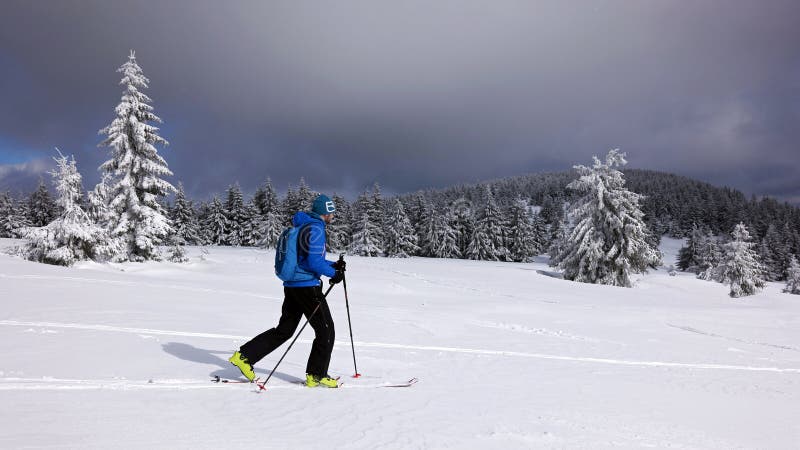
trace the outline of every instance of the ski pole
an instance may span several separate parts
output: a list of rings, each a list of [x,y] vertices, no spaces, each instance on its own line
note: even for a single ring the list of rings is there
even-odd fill
[[[275,372],[278,367],[294,344],[299,337],[302,332],[319,309],[322,303],[326,298],[329,292],[330,292],[334,285],[330,285],[324,294],[322,300],[320,300],[310,316],[308,318],[277,363],[263,383],[259,384],[260,390],[265,390],[266,385]]]
[[[343,275],[343,285],[345,296],[348,321],[349,330],[350,334],[351,346],[353,357],[355,374],[352,378],[359,378],[361,375],[357,369],[353,338],[352,328],[350,316],[348,295],[347,294],[346,280],[346,276]]]

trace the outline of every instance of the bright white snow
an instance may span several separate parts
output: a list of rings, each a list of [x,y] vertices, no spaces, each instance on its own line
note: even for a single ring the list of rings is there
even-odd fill
[[[272,272],[273,252],[243,248],[211,248],[204,262],[197,247],[188,248],[189,264],[159,263],[98,264],[84,261],[71,268],[43,265],[0,254],[0,424],[0,448],[58,447],[79,448],[392,448],[797,448],[800,432],[800,297],[781,293],[782,284],[772,283],[756,295],[732,300],[725,285],[695,279],[691,273],[669,277],[664,268],[636,278],[634,289],[573,283],[555,278],[547,264],[409,258],[405,259],[348,257],[348,284],[358,367],[364,378],[355,381],[342,288],[336,285],[328,298],[338,330],[331,368],[351,389],[308,389],[292,384],[302,378],[313,330],[308,327],[263,394],[250,385],[211,384],[212,376],[237,377],[237,370],[225,360],[243,341],[276,324],[283,292]],[[421,380],[414,388],[370,388],[381,381],[402,381],[414,376]],[[664,264],[672,264],[681,242],[664,239]],[[266,376],[286,346],[256,365],[259,376]],[[0,247],[22,243],[5,238]]]

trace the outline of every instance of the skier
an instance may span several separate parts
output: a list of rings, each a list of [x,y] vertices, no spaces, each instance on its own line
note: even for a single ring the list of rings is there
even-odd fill
[[[330,277],[330,284],[336,284],[343,280],[346,262],[342,259],[335,262],[326,260],[326,240],[325,225],[332,222],[335,209],[334,202],[325,195],[318,195],[313,203],[312,210],[308,212],[299,211],[292,218],[292,226],[301,228],[298,237],[298,269],[296,279],[284,282],[284,299],[282,307],[282,313],[277,326],[260,334],[243,345],[229,359],[251,383],[255,378],[253,365],[284,343],[293,335],[303,315],[307,316],[315,334],[306,369],[306,386],[311,387],[321,386],[333,388],[338,387],[338,381],[327,374],[334,342],[334,325],[329,308],[322,293],[321,275]],[[319,306],[316,314],[311,314]]]

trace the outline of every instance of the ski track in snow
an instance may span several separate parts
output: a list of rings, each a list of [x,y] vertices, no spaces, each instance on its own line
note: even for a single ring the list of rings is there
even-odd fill
[[[108,284],[123,286],[148,287],[161,289],[163,288],[181,290],[193,292],[211,293],[225,295],[252,297],[262,299],[278,300],[282,301],[283,297],[278,297],[265,295],[249,292],[214,289],[181,285],[152,283],[137,281],[130,281],[112,280],[77,277],[52,276],[36,275],[18,275],[0,274],[0,278],[15,279],[46,280],[83,282],[89,283]]]
[[[355,341],[354,345],[359,347],[442,352],[461,354],[530,358],[575,362],[603,364],[637,367],[658,367],[673,368],[762,372],[800,374],[800,368],[787,368],[731,365],[696,363],[687,363],[656,361],[641,361],[586,357],[581,357],[497,350],[463,348],[453,347],[412,345]],[[86,324],[0,320],[0,326],[14,326],[73,329],[140,334],[147,334],[234,340],[248,340],[250,337],[232,335],[175,331]],[[296,341],[309,345],[313,340],[305,339]],[[336,341],[337,346],[345,346],[350,342]]]
[[[377,268],[377,270],[396,274],[401,276],[418,280],[428,284],[434,285],[487,295],[487,296],[494,297],[498,296],[503,297],[526,301],[533,301],[551,304],[558,304],[558,302],[550,300],[536,299],[510,294],[499,293],[495,291],[478,288],[458,283],[451,283],[427,278],[413,272],[406,272],[394,269]]]
[[[485,328],[489,328],[507,330],[521,333],[538,335],[564,339],[577,341],[594,343],[607,342],[622,345],[624,344],[611,341],[606,341],[594,338],[574,334],[558,330],[551,330],[544,328],[533,328],[518,324],[477,321],[473,325]]]
[[[719,338],[731,341],[753,345],[765,346],[775,348],[800,352],[800,348],[790,346],[754,341],[750,341],[733,337],[730,337],[717,334],[700,330],[692,327],[675,325],[667,323],[669,327],[680,329],[686,331],[711,337]]]

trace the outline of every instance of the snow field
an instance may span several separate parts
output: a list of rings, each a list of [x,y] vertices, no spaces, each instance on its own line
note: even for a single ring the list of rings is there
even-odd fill
[[[313,332],[307,328],[261,395],[250,385],[210,384],[212,376],[237,377],[226,358],[247,339],[276,324],[283,291],[271,272],[272,252],[241,248],[212,248],[203,262],[198,248],[189,248],[190,263],[107,264],[81,263],[71,268],[41,265],[0,254],[0,398],[1,448],[230,448],[239,445],[264,448],[795,448],[800,436],[800,302],[773,282],[755,296],[731,300],[724,285],[697,280],[688,273],[669,278],[664,268],[639,277],[630,289],[572,283],[546,275],[553,270],[541,262],[526,264],[417,258],[399,259],[348,257],[348,286],[359,371],[365,376],[354,381],[346,313],[341,285],[331,291],[329,302],[338,329],[331,370],[355,389],[328,390],[300,388],[292,383],[302,379]],[[414,388],[367,388],[381,381],[403,381],[414,376],[421,380]],[[256,365],[259,376],[266,376],[283,352],[285,345]],[[665,265],[681,243],[664,240]],[[0,247],[20,242],[0,239]]]

